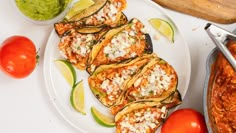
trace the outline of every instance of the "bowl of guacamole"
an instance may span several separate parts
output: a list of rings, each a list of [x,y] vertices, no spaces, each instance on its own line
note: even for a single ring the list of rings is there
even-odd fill
[[[38,24],[48,24],[53,23],[63,18],[68,10],[71,3],[71,0],[12,0],[17,11],[26,18],[26,19]]]

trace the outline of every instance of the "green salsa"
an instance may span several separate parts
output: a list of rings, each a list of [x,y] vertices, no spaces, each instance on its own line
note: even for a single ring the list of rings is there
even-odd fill
[[[17,6],[22,13],[32,19],[37,20],[48,20],[53,18],[60,14],[67,6],[71,0],[15,0]]]

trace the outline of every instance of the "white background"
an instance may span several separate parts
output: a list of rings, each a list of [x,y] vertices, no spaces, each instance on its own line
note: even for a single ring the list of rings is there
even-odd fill
[[[36,25],[24,20],[14,9],[8,0],[0,0],[0,44],[8,37],[14,35],[23,35],[29,37],[35,44],[39,50],[40,59],[39,64],[31,75],[24,79],[13,79],[0,72],[0,133],[40,133],[44,132],[73,133],[77,131],[63,120],[52,105],[52,104],[47,93],[43,77],[43,59],[45,46],[48,38],[53,27],[53,25]],[[209,53],[215,46],[203,29],[208,21],[176,12],[167,9],[167,13],[171,16],[172,20],[177,24],[188,44],[191,56],[191,62],[192,68],[190,84],[188,91],[180,107],[183,108],[193,108],[203,113],[202,95],[205,76],[206,59]],[[217,24],[219,26],[230,31],[236,28],[236,24],[227,25]]]

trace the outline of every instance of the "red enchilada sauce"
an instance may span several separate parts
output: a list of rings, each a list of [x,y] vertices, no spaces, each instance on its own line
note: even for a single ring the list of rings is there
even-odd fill
[[[236,133],[236,73],[234,70],[225,58],[220,52],[213,67],[214,70],[211,72],[211,76],[213,76],[213,82],[211,96],[212,94],[211,101],[211,111],[212,117],[217,129],[217,132],[222,133]],[[236,59],[236,42],[232,42],[229,42],[227,46],[229,50]]]

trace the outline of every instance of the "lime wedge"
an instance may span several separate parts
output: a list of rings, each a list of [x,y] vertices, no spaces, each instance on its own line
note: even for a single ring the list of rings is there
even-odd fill
[[[174,43],[174,30],[171,24],[168,22],[162,19],[158,18],[153,18],[149,20],[149,23],[158,31],[163,35],[169,40],[173,43]]]
[[[93,106],[91,108],[91,112],[93,117],[97,123],[103,126],[108,127],[114,127],[115,125],[114,118],[108,116],[104,114],[103,114],[99,111]]]
[[[72,87],[74,86],[76,79],[76,73],[74,68],[68,61],[64,60],[56,60],[55,63],[57,67],[60,71],[64,77],[71,86]]]
[[[85,107],[84,100],[84,93],[83,80],[79,81],[81,82],[78,82],[72,90],[71,92],[70,101],[73,108],[84,115],[86,115],[86,112],[84,111]]]
[[[68,12],[65,17],[65,19],[69,20],[71,18],[85,9],[89,7],[94,4],[96,3],[92,0],[80,0],[75,3],[74,4],[70,10]]]

